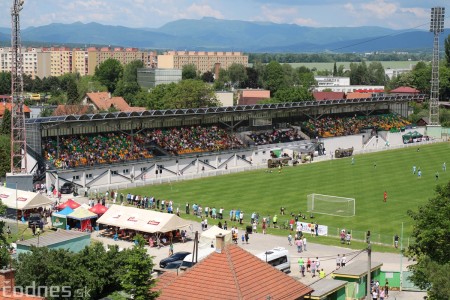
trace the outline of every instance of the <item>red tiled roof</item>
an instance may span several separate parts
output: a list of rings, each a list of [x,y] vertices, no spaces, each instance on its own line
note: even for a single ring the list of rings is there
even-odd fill
[[[345,97],[345,93],[343,92],[313,92],[313,95],[316,101],[327,100],[337,100],[344,99]]]
[[[403,93],[416,94],[420,93],[420,91],[414,88],[410,87],[402,86],[390,91],[390,93]]]
[[[347,93],[346,98],[349,99],[366,98],[370,98],[372,97],[372,93],[353,92],[349,92],[351,93]]]
[[[54,110],[53,114],[54,116],[69,115],[78,115],[85,114],[89,112],[90,106],[86,105],[58,105],[56,109]]]
[[[4,103],[0,103],[0,117],[4,117],[3,116],[6,108],[7,109],[11,112],[11,103],[3,102]],[[28,106],[24,105],[24,112],[26,113],[30,113],[31,111]]]
[[[310,287],[306,286],[261,260],[243,249],[235,245],[229,245],[220,253],[213,253],[191,269],[177,276],[175,273],[167,272],[158,279],[156,286],[154,290],[160,291],[159,299],[163,300],[168,299],[191,299],[195,300],[208,299],[265,299],[269,296],[273,299],[303,299],[303,297],[313,291]]]
[[[110,94],[107,92],[98,92],[96,93],[87,93],[87,97],[91,100],[98,110],[107,110],[113,107],[120,111],[127,112],[140,111],[144,111],[147,109],[144,107],[130,107],[126,101],[121,97],[110,97]]]

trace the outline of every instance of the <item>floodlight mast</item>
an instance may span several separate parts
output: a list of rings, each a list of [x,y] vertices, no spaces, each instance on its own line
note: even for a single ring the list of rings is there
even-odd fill
[[[23,83],[23,57],[21,51],[20,16],[20,12],[23,8],[24,0],[13,0],[13,4],[11,10],[12,23],[11,44],[12,67],[11,70],[11,158],[10,156],[11,170],[11,174],[23,173],[27,173],[26,136],[25,123],[24,106]]]
[[[444,30],[444,25],[445,7],[433,7],[431,10],[431,15],[430,30],[434,35],[434,41],[432,61],[432,70],[431,89],[430,102],[429,121],[429,125],[433,126],[439,126],[439,36]]]

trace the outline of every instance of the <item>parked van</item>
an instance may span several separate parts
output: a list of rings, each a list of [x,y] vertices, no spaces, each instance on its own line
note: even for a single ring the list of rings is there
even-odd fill
[[[279,270],[280,270],[286,273],[290,273],[290,258],[289,251],[286,249],[282,247],[277,247],[275,248],[267,251],[257,255],[257,257],[271,265]]]
[[[215,252],[215,248],[206,248],[204,249],[199,249],[198,251],[197,262],[199,262],[211,254],[211,253]],[[193,264],[193,255],[195,260],[195,254],[189,254],[184,258],[182,263],[180,267],[190,268],[191,267],[196,264],[195,263],[195,261]]]

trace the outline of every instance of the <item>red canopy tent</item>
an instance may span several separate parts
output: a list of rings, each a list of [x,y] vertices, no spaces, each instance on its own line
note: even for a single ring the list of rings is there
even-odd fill
[[[93,206],[94,207],[89,208],[89,212],[90,211],[98,215],[101,215],[105,213],[108,209],[108,208],[99,203]]]
[[[75,209],[81,206],[80,204],[71,199],[70,199],[65,202],[57,206],[57,209],[60,210],[61,210],[68,206],[69,207],[73,209]]]

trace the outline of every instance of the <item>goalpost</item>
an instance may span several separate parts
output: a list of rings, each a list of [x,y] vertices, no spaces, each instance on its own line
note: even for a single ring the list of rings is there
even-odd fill
[[[316,194],[308,194],[307,197],[307,211],[311,213],[323,214],[335,216],[350,217],[355,216],[355,198],[350,198],[340,197],[328,195]]]

